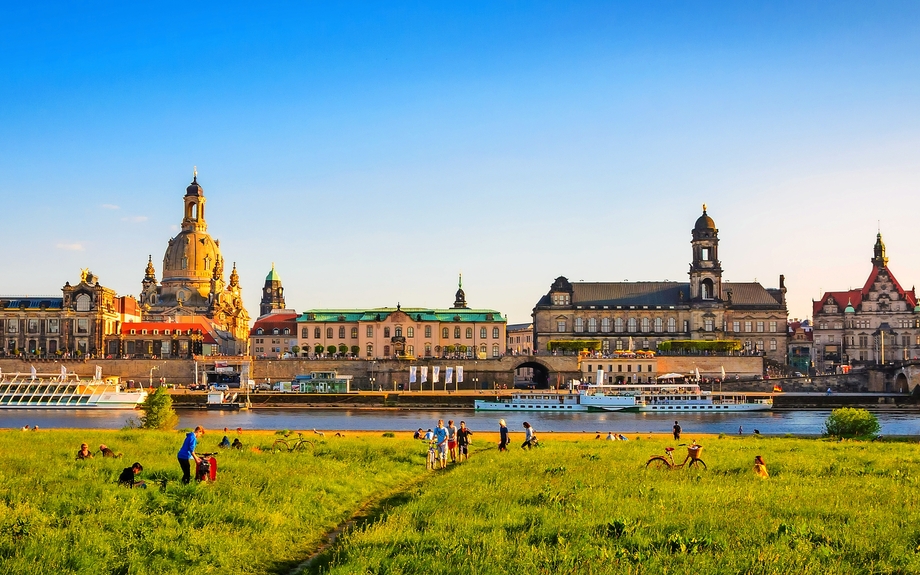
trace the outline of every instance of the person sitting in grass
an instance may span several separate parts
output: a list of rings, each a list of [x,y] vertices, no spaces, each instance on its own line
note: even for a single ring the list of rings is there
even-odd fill
[[[423,438],[424,432],[422,428],[418,428],[418,430],[414,433],[413,438],[414,439],[419,440]]]
[[[232,444],[232,448],[239,450],[243,450],[243,445],[239,438],[235,438]]]
[[[76,457],[77,460],[82,460],[92,458],[94,457],[93,453],[88,449],[88,444],[82,443],[79,451],[77,452]]]
[[[765,463],[761,455],[757,455],[759,456],[755,456],[753,469],[756,475],[762,478],[769,478],[769,474]]]
[[[101,451],[103,457],[119,458],[123,455],[120,453],[116,454],[116,453],[104,444],[100,444],[99,450]]]
[[[218,447],[222,449],[230,448],[231,447],[231,443],[228,437],[229,436],[224,435],[222,440],[219,444]]]
[[[146,485],[144,481],[136,479],[136,476],[143,471],[143,467],[139,462],[135,462],[132,466],[124,469],[121,473],[118,479],[119,485],[125,486],[131,488],[137,487],[146,488]]]

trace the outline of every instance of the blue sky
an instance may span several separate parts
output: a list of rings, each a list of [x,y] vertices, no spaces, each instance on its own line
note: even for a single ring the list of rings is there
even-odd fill
[[[690,230],[705,201],[720,230],[720,254],[726,279],[775,286],[785,273],[791,318],[810,315],[810,302],[824,290],[859,287],[868,275],[875,233],[880,223],[894,274],[908,288],[920,280],[920,229],[914,224],[920,167],[920,5],[913,3],[461,3],[366,3],[216,4],[158,3],[140,8],[114,3],[6,3],[0,14],[0,192],[4,249],[0,294],[55,294],[87,266],[121,294],[138,294],[148,253],[160,269],[163,252],[181,219],[182,196],[196,164],[207,197],[209,230],[239,269],[248,308],[256,316],[260,288],[273,261],[284,282],[289,307],[450,306],[460,270],[471,306],[499,309],[513,322],[528,321],[532,307],[557,275],[586,281],[687,280]]]

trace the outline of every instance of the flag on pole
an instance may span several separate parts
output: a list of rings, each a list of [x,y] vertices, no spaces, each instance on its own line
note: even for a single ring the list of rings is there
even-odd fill
[[[62,382],[66,380],[66,367],[63,365],[61,365],[60,380]]]
[[[456,382],[459,383],[463,382],[463,367],[461,366],[457,366],[456,369]]]
[[[427,382],[428,371],[428,367],[426,366],[422,366],[421,369],[421,383],[423,383]]]
[[[439,377],[440,367],[438,366],[433,366],[432,369],[432,383],[438,383],[439,381]]]
[[[723,381],[726,377],[726,374],[724,368],[724,366],[721,366],[721,378]]]
[[[409,373],[409,383],[415,383],[416,381],[417,366],[410,366]]]
[[[445,376],[444,378],[445,386],[453,382],[453,367],[449,366],[445,368]]]
[[[36,378],[37,374],[35,367],[30,365],[31,378],[34,379]]]
[[[700,381],[700,373],[698,367],[695,369],[696,380],[699,381]]]

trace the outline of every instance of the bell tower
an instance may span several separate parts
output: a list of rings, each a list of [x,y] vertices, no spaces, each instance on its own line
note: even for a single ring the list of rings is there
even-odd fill
[[[197,182],[197,166],[193,173],[193,181],[187,188],[187,192],[184,198],[185,209],[181,227],[182,231],[194,231],[205,232],[207,228],[204,211],[206,199],[204,196],[203,189]]]
[[[713,221],[707,214],[706,207],[703,203],[703,212],[696,222],[693,230],[691,243],[693,255],[689,273],[690,279],[690,299],[697,301],[722,301],[721,277],[722,273],[721,264],[718,258],[718,231]]]
[[[285,309],[285,302],[283,294],[283,288],[281,282],[280,277],[275,270],[275,266],[273,262],[271,271],[266,278],[262,293],[262,297],[260,307],[260,317],[269,314],[273,309]]]

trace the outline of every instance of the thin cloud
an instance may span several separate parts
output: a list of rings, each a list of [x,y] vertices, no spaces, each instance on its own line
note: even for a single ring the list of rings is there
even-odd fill
[[[58,243],[55,248],[69,251],[84,251],[84,246],[80,243]]]
[[[125,217],[121,218],[122,221],[136,223],[143,222],[148,220],[148,216],[133,216],[129,217]]]
[[[104,209],[111,210],[118,210],[121,208],[117,205],[111,204],[103,204],[100,206]]]

